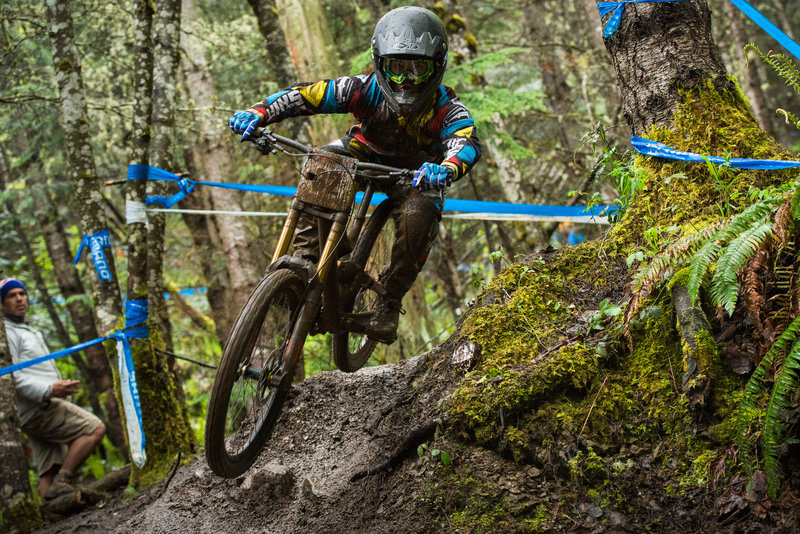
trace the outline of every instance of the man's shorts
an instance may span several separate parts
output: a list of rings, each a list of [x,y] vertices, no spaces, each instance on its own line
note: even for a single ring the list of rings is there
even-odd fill
[[[70,444],[79,437],[91,435],[101,423],[100,419],[93,414],[67,401],[57,398],[52,398],[45,409],[35,409],[35,414],[21,427],[29,438],[33,454],[36,472],[40,476],[56,465],[62,465]]]

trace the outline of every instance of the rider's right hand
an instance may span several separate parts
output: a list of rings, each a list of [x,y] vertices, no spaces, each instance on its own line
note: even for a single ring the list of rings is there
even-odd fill
[[[234,133],[242,135],[242,141],[246,140],[251,136],[255,129],[263,124],[263,117],[249,109],[248,111],[236,111],[229,120],[229,127]]]

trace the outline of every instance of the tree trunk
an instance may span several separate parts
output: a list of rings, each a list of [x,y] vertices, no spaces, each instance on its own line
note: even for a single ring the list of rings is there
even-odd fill
[[[194,450],[194,436],[190,426],[180,378],[174,358],[168,358],[154,349],[158,346],[171,348],[169,324],[164,298],[163,269],[163,238],[165,222],[164,214],[151,214],[148,218],[146,241],[142,243],[142,222],[131,224],[131,246],[135,246],[139,253],[135,286],[129,286],[129,293],[141,298],[142,293],[147,295],[149,306],[150,339],[140,344],[135,357],[147,446],[147,462],[142,469],[134,466],[130,481],[135,485],[147,487],[162,479],[180,452],[188,453]],[[152,133],[150,157],[153,166],[168,170],[172,169],[172,155],[174,147],[174,125],[180,20],[180,1],[173,1],[157,3],[153,31],[155,47],[152,77]],[[151,15],[149,5],[140,4],[137,9],[138,20],[137,49],[144,55],[137,66],[137,104],[134,132],[138,140],[131,159],[135,162],[147,159],[147,112],[150,104],[147,67],[149,63],[147,41]],[[146,290],[143,286],[141,251],[140,247],[147,247]],[[139,201],[141,192],[137,187],[130,200]]]
[[[75,199],[80,218],[79,227],[83,235],[91,235],[108,228],[103,207],[103,196],[100,190],[92,151],[83,82],[80,70],[80,60],[74,41],[72,16],[67,2],[47,2],[46,9],[52,52],[60,92],[61,108],[60,117],[65,139],[66,151],[75,182]],[[88,271],[93,290],[95,326],[100,336],[106,336],[116,331],[123,322],[123,313],[113,254],[107,253],[105,257],[110,280],[102,280],[90,256],[87,252]],[[113,373],[115,391],[119,392],[119,374]],[[106,350],[112,349],[114,342],[107,342]],[[116,400],[118,407],[122,398],[118,396]],[[84,331],[83,335],[91,335]]]
[[[0,524],[6,532],[16,531],[23,532],[31,531],[41,525],[41,516],[34,500],[29,480],[27,460],[18,418],[15,389],[12,373],[0,377],[0,459],[0,487],[4,488],[0,496]],[[4,321],[0,320],[0,369],[13,364],[8,346]]]
[[[192,0],[182,0],[183,21],[186,31],[183,35],[182,47],[184,52],[182,64],[189,96],[196,110],[193,123],[198,125],[197,133],[200,138],[191,146],[192,160],[202,174],[197,178],[212,181],[228,181],[235,172],[230,150],[235,138],[230,134],[224,117],[216,116],[212,110],[217,97],[217,88],[210,74],[203,44],[196,36],[200,31],[193,31],[198,17],[196,1]],[[257,266],[243,217],[232,215],[217,215],[216,218],[231,284],[228,300],[234,313],[244,304],[265,266]],[[215,210],[240,211],[242,192],[220,188],[209,188]]]
[[[68,2],[46,2],[46,12],[53,58],[60,94],[61,111],[60,118],[65,140],[65,147],[75,183],[75,200],[79,215],[79,228],[83,235],[91,235],[108,228],[102,204],[102,194],[98,189],[98,179],[90,139],[89,124],[79,57],[74,41],[72,18]],[[122,316],[121,299],[117,281],[113,254],[106,254],[108,270],[111,274],[111,280],[102,280],[91,259],[87,259],[89,276],[92,283],[96,323],[101,335],[107,335],[116,330]]]
[[[675,2],[627,4],[618,29],[605,43],[616,72],[623,103],[623,114],[632,134],[638,136],[645,135],[652,126],[666,126],[672,123],[673,115],[682,99],[680,89],[691,89],[711,79],[716,91],[735,91],[735,85],[729,78],[712,37],[710,11],[706,2],[702,0],[695,2]]]
[[[337,77],[343,74],[339,70],[339,61],[334,42],[327,24],[321,0],[276,0],[275,4],[278,12],[278,17],[295,70],[300,81],[310,82]],[[344,132],[344,121],[341,117],[323,116],[311,117],[311,134],[312,144],[318,145],[327,143],[342,136]]]
[[[256,17],[259,30],[265,41],[267,56],[270,62],[269,71],[273,80],[281,87],[285,87],[294,81],[291,64],[285,60],[289,57],[289,52],[286,46],[286,42],[279,24],[279,20],[274,0],[248,0],[253,12]]]

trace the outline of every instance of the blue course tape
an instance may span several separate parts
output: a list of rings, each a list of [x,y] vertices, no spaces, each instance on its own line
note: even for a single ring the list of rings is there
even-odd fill
[[[800,45],[793,40],[764,16],[756,9],[745,0],[729,0],[754,22],[773,38],[796,58],[800,59]]]
[[[74,260],[73,266],[75,266],[80,259],[84,248],[89,247],[94,264],[101,281],[108,281],[112,280],[112,276],[108,261],[106,257],[104,249],[110,248],[110,235],[108,230],[102,230],[90,235],[84,235],[80,244]]]
[[[285,196],[293,196],[295,188],[283,186],[263,185],[216,182],[201,181],[182,178],[174,174],[159,168],[140,164],[131,164],[128,170],[128,180],[145,178],[149,180],[158,181],[179,182],[180,192],[170,197],[171,204],[167,206],[161,201],[166,197],[150,197],[146,198],[146,204],[158,204],[168,208],[187,196],[196,185],[204,185],[244,191],[263,193]]]
[[[108,337],[99,338],[82,343],[53,353],[5,367],[0,369],[0,377],[40,363],[59,358],[75,353],[102,342],[112,339],[113,336],[106,336]]]
[[[563,206],[528,204],[516,204],[486,201],[454,199],[449,198],[445,200],[444,211],[453,211],[473,213],[482,213],[524,215],[534,215],[546,217],[592,217],[603,218],[602,213],[607,210],[608,206],[596,206],[589,208],[582,206]],[[187,180],[179,177],[165,170],[154,167],[142,170],[143,165],[130,165],[127,179],[140,179],[145,172],[149,180],[177,182],[185,180],[189,183],[283,196],[291,197],[295,194],[296,188],[285,186],[243,184]],[[386,199],[386,194],[374,194],[371,200],[371,205],[376,205]],[[355,202],[360,203],[363,198],[363,193],[357,193]],[[146,200],[150,203],[152,197]],[[172,197],[182,194],[178,193]]]
[[[692,0],[620,0],[622,1],[604,2],[599,2],[598,7],[601,19],[610,12],[613,13],[604,26],[603,36],[607,38],[612,36],[614,32],[618,29],[624,9],[624,4],[643,3],[649,3],[679,1],[694,1]]]
[[[723,164],[727,162],[732,167],[744,169],[763,170],[773,170],[789,168],[800,167],[800,161],[761,160],[742,158],[732,158],[729,160],[716,156],[705,156],[694,153],[679,151],[661,143],[638,137],[632,136],[631,141],[634,148],[639,152],[646,155],[690,162],[704,162],[707,160],[717,164]]]

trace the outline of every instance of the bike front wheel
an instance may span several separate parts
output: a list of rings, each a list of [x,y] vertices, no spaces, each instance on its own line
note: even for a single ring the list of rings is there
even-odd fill
[[[272,432],[289,389],[297,360],[285,354],[302,300],[304,285],[300,277],[291,271],[281,270],[268,274],[260,281],[243,307],[234,325],[225,348],[212,389],[207,412],[205,434],[205,455],[210,468],[219,476],[230,478],[240,475],[252,465]]]
[[[383,268],[390,263],[392,246],[394,241],[395,229],[394,221],[391,216],[393,207],[390,200],[384,200],[374,211],[367,222],[351,256],[352,263],[361,268],[372,278],[379,281]],[[351,331],[334,333],[332,349],[334,363],[339,370],[346,372],[354,372],[362,367],[373,352],[378,342],[362,333]],[[361,285],[353,290],[347,298],[344,312],[351,313],[356,322],[365,323],[376,310],[378,297],[377,293]]]

